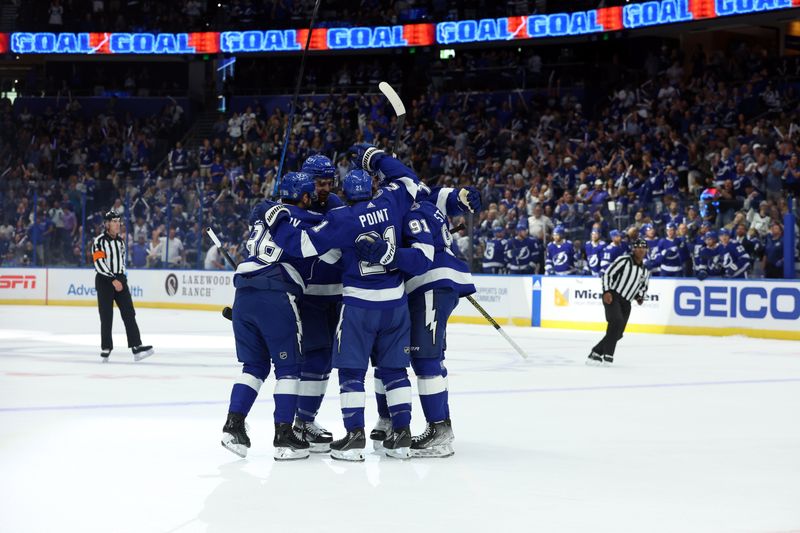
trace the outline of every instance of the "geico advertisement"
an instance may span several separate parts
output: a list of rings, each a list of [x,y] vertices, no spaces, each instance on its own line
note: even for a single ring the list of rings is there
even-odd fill
[[[532,278],[528,276],[509,276],[473,275],[473,280],[476,287],[476,293],[471,296],[491,315],[498,321],[507,322],[513,319],[521,319],[529,322],[531,317]],[[453,313],[454,316],[469,317],[481,317],[480,313],[463,297]]]
[[[46,298],[47,278],[46,280],[47,273],[46,269],[29,268],[24,269],[10,268],[0,268],[0,301],[7,300],[43,300]]]
[[[706,327],[737,327],[800,331],[800,285],[797,281],[721,280],[663,279],[651,277],[648,294],[642,307],[634,303],[629,323],[635,324],[672,325]],[[600,278],[542,277],[541,316],[542,321],[568,321],[603,322],[602,284]]]

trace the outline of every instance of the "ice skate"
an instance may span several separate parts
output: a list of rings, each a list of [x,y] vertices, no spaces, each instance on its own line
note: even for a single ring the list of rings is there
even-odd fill
[[[275,436],[273,441],[274,449],[274,459],[277,461],[283,461],[305,459],[309,457],[309,443],[302,440],[295,435],[292,425],[288,423],[275,423]]]
[[[602,365],[603,361],[603,355],[599,354],[592,350],[586,361],[586,365],[591,366],[597,366]]]
[[[333,440],[331,433],[317,424],[314,420],[310,422],[295,418],[293,429],[296,436],[309,444],[309,449],[311,453],[326,453],[330,451],[330,445]]]
[[[384,451],[383,442],[392,431],[391,418],[379,418],[375,426],[370,433],[370,438],[373,442],[373,449],[380,452]]]
[[[383,442],[385,454],[389,457],[400,459],[407,459],[411,457],[410,448],[412,442],[412,437],[409,426],[397,430],[393,430],[389,436]]]
[[[331,457],[338,460],[364,462],[364,449],[366,445],[366,440],[364,428],[357,428],[347,433],[342,439],[330,443]]]
[[[112,349],[102,349],[100,354],[102,363],[105,363],[109,361],[110,351],[111,353]]]
[[[442,458],[451,457],[454,453],[452,443],[454,439],[451,427],[448,420],[426,424],[425,430],[421,435],[412,437],[412,442],[410,448],[411,457],[419,457]]]
[[[612,364],[614,360],[614,356],[612,355],[604,354],[603,357],[603,364],[606,365],[610,365]]]
[[[153,347],[148,345],[138,345],[140,346],[133,347],[132,351],[135,361],[140,361],[150,356],[154,353]]]
[[[227,420],[223,428],[223,434],[221,442],[222,446],[229,450],[241,458],[245,458],[250,446],[250,440],[246,431],[245,416],[239,413],[229,413]]]

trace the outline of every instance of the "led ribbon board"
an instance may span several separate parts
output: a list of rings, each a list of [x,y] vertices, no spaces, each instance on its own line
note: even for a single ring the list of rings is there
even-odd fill
[[[472,43],[585,35],[737,15],[751,14],[800,7],[800,0],[654,0],[622,6],[564,13],[431,23],[368,27],[318,28],[313,31],[310,50],[355,50]],[[18,32],[0,35],[0,52],[10,51],[17,54],[186,54],[300,52],[307,36],[308,29],[208,32],[186,33],[80,33]]]

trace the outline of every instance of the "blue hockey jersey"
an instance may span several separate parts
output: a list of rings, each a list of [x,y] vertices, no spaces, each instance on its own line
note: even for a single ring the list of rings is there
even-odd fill
[[[485,247],[484,255],[482,263],[482,268],[484,273],[499,274],[506,265],[506,252],[508,241],[507,239],[496,238],[487,240]]]
[[[535,272],[537,266],[541,264],[542,260],[542,244],[540,240],[529,236],[522,239],[516,238],[508,240],[506,244],[506,260],[509,273],[516,274],[530,274]]]
[[[331,210],[346,205],[339,196],[334,193],[329,193],[327,200],[324,205],[317,199],[312,202],[310,209],[324,215]]]
[[[390,266],[370,264],[357,258],[354,246],[356,241],[363,238],[384,239],[395,246],[404,240],[406,229],[404,219],[414,202],[418,189],[418,179],[412,171],[394,158],[384,157],[378,163],[379,168],[392,182],[378,190],[374,199],[331,210],[321,223],[308,230],[302,230],[284,222],[277,226],[274,237],[275,241],[290,253],[302,257],[312,257],[325,254],[332,249],[341,248],[343,299],[345,304],[368,308],[394,308],[407,302],[402,272],[411,272],[430,267],[430,261],[420,248],[396,248],[395,259]]]
[[[651,276],[656,276],[660,274],[660,264],[659,260],[660,248],[659,249],[660,239],[656,237],[652,239],[645,238],[648,248],[645,260],[646,267],[650,272]]]
[[[545,264],[545,274],[550,275],[570,275],[574,273],[574,261],[575,257],[574,248],[572,242],[567,239],[558,244],[554,242],[548,243]]]
[[[745,249],[743,245],[732,240],[725,245],[719,244],[719,247],[722,248],[722,260],[724,272],[724,276],[730,278],[745,278],[750,267],[751,263],[751,257]]]
[[[675,239],[663,238],[659,241],[658,247],[659,253],[656,259],[660,267],[661,274],[665,276],[681,276],[684,271],[684,265],[689,258],[689,253],[683,238],[677,236]]]
[[[603,274],[613,261],[617,259],[621,255],[628,252],[628,247],[627,243],[623,242],[618,245],[613,242],[605,247],[601,260],[600,269],[600,274]]]
[[[596,243],[589,241],[584,244],[584,250],[588,268],[592,276],[600,276],[600,271],[603,253],[606,247],[606,242],[600,240]]]
[[[416,275],[406,275],[405,286],[407,295],[439,288],[451,288],[461,297],[474,293],[476,290],[467,264],[457,258],[453,250],[453,238],[449,230],[446,216],[432,203],[425,201],[416,204],[407,216],[406,226],[410,231],[412,236],[416,235],[412,220],[419,216],[424,217],[432,235],[433,251],[433,262],[429,269]],[[420,246],[412,242],[410,246]],[[409,245],[408,240],[404,244]]]
[[[704,245],[700,250],[698,255],[695,259],[695,272],[705,271],[708,276],[722,276],[724,272],[723,265],[723,255],[724,251],[721,245],[717,244],[712,248]]]

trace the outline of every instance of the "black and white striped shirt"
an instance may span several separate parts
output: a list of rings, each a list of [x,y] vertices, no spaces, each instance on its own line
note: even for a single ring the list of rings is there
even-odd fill
[[[640,265],[636,263],[631,255],[625,254],[618,257],[608,268],[602,277],[603,292],[610,291],[615,291],[628,301],[644,297],[648,290],[649,278],[650,274],[643,264]]]
[[[104,232],[94,239],[92,251],[93,264],[97,272],[102,275],[111,278],[115,278],[126,273],[126,254],[124,241],[119,235],[115,238],[110,237],[106,232]]]

